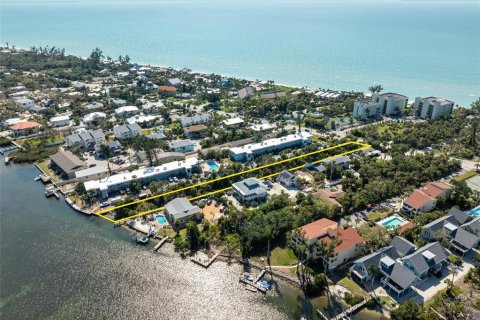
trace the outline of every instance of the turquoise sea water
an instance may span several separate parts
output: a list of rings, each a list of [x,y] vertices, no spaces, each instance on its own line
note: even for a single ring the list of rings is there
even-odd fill
[[[435,95],[450,99],[462,105],[469,105],[480,93],[480,1],[441,1],[347,0],[332,1],[314,0],[285,1],[279,0],[238,0],[116,1],[1,1],[0,42],[14,44],[20,47],[53,45],[66,48],[67,52],[86,56],[96,46],[112,57],[127,54],[136,61],[256,79],[271,80],[286,84],[348,90],[365,90],[370,84],[381,83],[387,91],[394,91],[408,95],[411,100],[417,96]]]

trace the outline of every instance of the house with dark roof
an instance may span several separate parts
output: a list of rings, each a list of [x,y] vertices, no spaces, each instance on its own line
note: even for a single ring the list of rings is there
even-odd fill
[[[238,90],[237,94],[240,99],[243,99],[254,95],[254,93],[255,89],[253,87],[249,86]]]
[[[433,240],[438,240],[444,237],[448,237],[450,239],[451,249],[460,253],[462,256],[466,254],[471,250],[477,247],[480,239],[476,234],[463,226],[471,217],[466,213],[455,208],[452,208],[448,214],[433,221],[423,226],[420,235],[428,241]]]
[[[380,259],[379,264],[379,270],[382,275],[381,284],[386,288],[389,293],[394,292],[397,298],[401,296],[411,289],[412,285],[418,280],[415,274],[401,263],[393,259],[387,255],[385,255]]]
[[[404,257],[400,259],[404,266],[411,270],[419,279],[424,279],[429,272],[437,272],[441,271],[442,267],[446,263],[448,256],[446,251],[444,247],[438,242],[433,242],[424,246],[413,253]]]
[[[136,123],[132,123],[134,124],[128,124],[115,126],[113,130],[115,137],[120,140],[134,137],[140,134],[141,132],[141,127]]]
[[[79,159],[76,155],[69,151],[60,151],[55,154],[49,157],[51,161],[50,167],[64,178],[71,179],[75,178],[75,172],[87,168],[84,162]]]
[[[201,137],[202,137],[202,133],[206,132],[208,128],[208,127],[203,124],[196,124],[198,125],[187,126],[189,127],[184,127],[184,131],[187,136],[191,139],[197,139]]]
[[[466,230],[467,230],[476,235],[479,237],[480,237],[480,217],[476,217],[471,221],[464,224],[461,226]]]
[[[284,170],[276,177],[277,182],[278,182],[284,186],[284,187],[289,188],[296,187],[298,184],[298,180],[296,175],[290,171]]]
[[[187,222],[192,221],[201,221],[203,217],[201,210],[198,206],[192,204],[185,198],[176,198],[165,205],[164,213],[167,219],[173,226],[177,228],[181,228],[185,226]]]
[[[260,202],[265,201],[268,197],[267,193],[268,187],[259,180],[255,178],[248,178],[238,182],[232,184],[233,192],[236,197],[240,200],[245,203]]]
[[[85,131],[75,134],[70,135],[65,138],[67,146],[70,148],[77,146],[81,147],[84,150],[91,150],[95,149],[98,150],[100,145],[106,142],[105,136],[102,130],[98,128],[98,130]]]

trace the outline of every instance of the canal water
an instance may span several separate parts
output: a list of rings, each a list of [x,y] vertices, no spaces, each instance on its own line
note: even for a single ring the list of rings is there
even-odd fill
[[[121,228],[113,228],[111,224],[98,218],[85,216],[75,212],[61,199],[45,198],[43,185],[33,180],[40,172],[31,165],[6,165],[0,157],[0,319],[230,319],[299,319],[303,314],[308,318],[316,318],[313,311],[325,304],[324,297],[306,301],[300,291],[280,282],[277,292],[278,297],[271,297],[247,291],[238,282],[238,277],[242,270],[239,265],[216,262],[207,270],[180,258],[169,243],[155,255],[149,247],[133,244],[127,231]],[[357,315],[355,319],[370,319],[378,317],[377,313],[366,310]]]

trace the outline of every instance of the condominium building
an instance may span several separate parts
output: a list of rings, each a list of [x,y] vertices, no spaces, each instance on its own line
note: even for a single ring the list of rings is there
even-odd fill
[[[353,117],[360,120],[374,119],[377,118],[380,114],[381,109],[379,103],[371,100],[369,99],[358,99],[354,101],[353,113]]]
[[[433,120],[444,119],[449,118],[452,112],[454,106],[454,102],[447,100],[442,98],[432,97],[423,98],[417,97],[414,104],[414,114],[418,117],[422,119]]]
[[[103,197],[108,197],[109,193],[117,192],[128,187],[130,183],[135,180],[139,180],[144,186],[152,181],[156,181],[168,178],[174,176],[190,176],[198,167],[198,159],[194,157],[183,160],[171,162],[158,166],[135,170],[131,172],[119,173],[103,179],[88,181],[84,183],[86,191],[92,194],[99,195]]]
[[[408,98],[403,95],[395,93],[387,93],[383,94],[379,94],[375,101],[379,104],[381,114],[390,115],[399,115],[403,111],[406,106],[408,102]]]
[[[264,154],[289,148],[303,147],[307,145],[312,143],[312,135],[306,132],[300,132],[300,133],[288,135],[284,137],[276,138],[267,140],[257,143],[247,144],[241,147],[234,147],[229,149],[232,159],[236,161],[251,161],[256,157]]]
[[[98,130],[89,131],[85,131],[75,134],[70,135],[65,138],[68,147],[72,147],[76,145],[80,146],[84,150],[98,149],[100,145],[106,142],[105,136],[102,130],[98,128]]]
[[[113,130],[115,137],[120,140],[134,137],[140,134],[141,130],[141,127],[136,123],[132,123],[134,124],[131,124],[115,126]]]

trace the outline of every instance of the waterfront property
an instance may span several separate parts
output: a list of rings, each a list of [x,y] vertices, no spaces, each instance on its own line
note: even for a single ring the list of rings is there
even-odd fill
[[[267,140],[257,143],[248,144],[241,147],[230,148],[230,153],[233,160],[238,161],[251,161],[256,157],[264,154],[289,148],[303,147],[307,145],[312,143],[312,135],[306,132],[299,132],[301,133],[288,135],[284,137],[271,139]]]
[[[57,172],[59,176],[69,179],[73,179],[75,176],[75,172],[87,168],[84,162],[79,159],[76,155],[69,151],[60,151],[50,157],[51,163],[50,165],[53,170]]]
[[[310,246],[316,243],[319,245],[328,245],[333,241],[339,241],[339,244],[336,245],[334,249],[334,255],[327,260],[327,267],[329,270],[334,269],[346,263],[361,254],[363,250],[363,239],[354,228],[346,228],[346,229],[339,227],[337,222],[324,218],[323,218],[298,228],[299,232],[306,242],[307,245]],[[311,252],[308,248],[306,252],[308,259],[323,259],[316,245]]]
[[[402,264],[411,270],[415,274],[418,279],[422,279],[426,278],[427,274],[431,272],[435,273],[440,272],[443,266],[447,262],[448,255],[446,251],[439,242],[432,242],[420,248],[413,253],[402,258],[401,259]]]
[[[395,93],[389,93],[381,94],[375,93],[370,97],[364,97],[356,99],[354,103],[353,112],[353,117],[360,120],[375,119],[382,115],[389,115],[389,116],[402,114],[401,113],[406,106],[408,102],[408,98],[403,95]]]
[[[116,174],[106,178],[97,180],[88,181],[84,183],[86,191],[93,195],[98,195],[106,198],[111,193],[117,192],[128,187],[131,181],[136,180],[140,181],[144,186],[150,182],[165,179],[174,176],[189,176],[198,168],[198,162],[197,158],[193,157],[183,160],[185,161],[177,161],[166,163],[162,165],[154,167],[150,167],[142,169],[138,169],[130,172]]]
[[[248,178],[246,179],[232,184],[233,191],[235,196],[243,202],[250,204],[255,201],[260,202],[267,200],[267,195],[268,187],[259,180],[255,178]]]
[[[443,119],[449,118],[452,112],[454,106],[454,102],[442,98],[432,97],[423,98],[417,97],[413,106],[414,110],[414,114],[418,117],[422,119],[434,120]]]
[[[203,217],[201,210],[198,206],[192,204],[185,198],[176,198],[166,204],[164,210],[166,219],[176,228],[181,228],[185,226],[187,222],[192,221],[201,221]]]
[[[94,167],[84,169],[76,171],[74,174],[75,174],[75,179],[80,182],[83,182],[97,179],[101,179],[107,177],[109,173],[109,171],[107,167],[98,166],[94,166]]]

